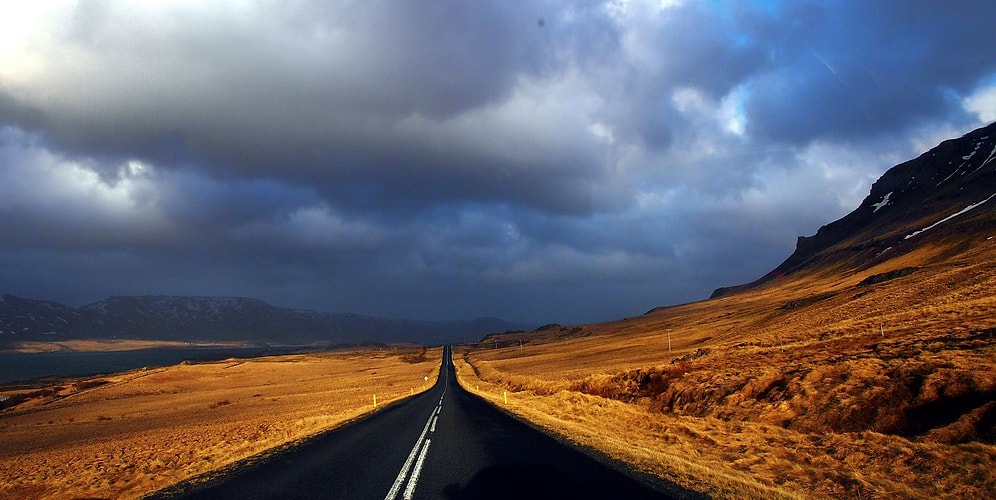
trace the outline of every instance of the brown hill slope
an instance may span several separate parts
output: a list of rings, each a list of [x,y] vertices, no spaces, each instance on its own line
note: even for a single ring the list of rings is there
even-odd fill
[[[945,496],[983,498],[996,496],[996,209],[996,132],[992,125],[941,146],[886,173],[857,211],[802,241],[795,254],[762,280],[708,301],[656,309],[642,316],[610,323],[550,328],[537,333],[502,337],[464,349],[458,367],[465,385],[497,400],[508,390],[508,409],[570,439],[600,449],[651,472],[719,497],[788,497],[915,498]]]
[[[814,236],[799,238],[796,251],[782,264],[758,280],[749,284],[715,290],[713,297],[748,290],[777,279],[815,269],[823,271],[850,272],[880,263],[912,250],[932,239],[955,235],[954,241],[962,235],[991,233],[993,226],[992,214],[996,207],[992,199],[996,191],[996,122],[955,139],[947,140],[919,157],[893,167],[878,180],[859,207],[843,218],[820,228]]]

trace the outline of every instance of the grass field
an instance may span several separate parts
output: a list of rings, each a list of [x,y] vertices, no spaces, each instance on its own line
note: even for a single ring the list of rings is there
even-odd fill
[[[183,480],[205,473],[267,450],[314,435],[371,412],[375,395],[380,406],[416,393],[435,382],[442,351],[408,348],[396,350],[371,350],[283,356],[191,364],[123,373],[94,379],[68,380],[58,385],[5,390],[0,386],[0,397],[27,397],[18,405],[0,413],[0,479],[0,498],[135,498]]]
[[[611,323],[552,328],[538,333],[504,335],[455,352],[461,384],[535,423],[576,442],[599,449],[641,469],[717,497],[738,498],[995,498],[996,486],[996,241],[981,239],[952,258],[945,248],[929,247],[849,275],[832,270],[774,282],[750,293],[655,310],[645,315]],[[870,276],[879,276],[870,284],[860,284]]]

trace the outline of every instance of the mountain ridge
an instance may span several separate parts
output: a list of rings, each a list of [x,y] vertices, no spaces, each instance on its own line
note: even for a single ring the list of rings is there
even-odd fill
[[[813,236],[799,236],[795,251],[776,268],[753,282],[716,289],[709,298],[715,298],[754,289],[774,280],[815,269],[832,263],[845,269],[856,270],[910,251],[927,240],[939,238],[965,224],[979,223],[992,225],[992,218],[976,217],[979,213],[993,213],[996,209],[996,156],[996,122],[967,133],[961,137],[946,140],[915,158],[896,165],[884,173],[872,186],[869,193],[857,208],[843,217],[821,227]],[[922,237],[923,233],[936,229],[947,222],[951,226]]]
[[[0,298],[0,344],[23,341],[119,338],[150,340],[213,341],[247,341],[290,344],[360,342],[402,342],[439,343],[472,340],[486,333],[520,328],[520,326],[497,318],[479,318],[467,321],[427,321],[381,318],[351,313],[327,313],[274,306],[259,299],[244,297],[177,296],[165,295],[115,296],[76,308],[55,302],[23,298],[4,293]]]
[[[941,145],[886,172],[854,212],[821,228],[814,236],[803,238],[792,256],[761,279],[706,300],[655,308],[645,314],[608,322],[569,326],[550,325],[529,334],[496,335],[479,345],[463,347],[455,361],[463,384],[498,402],[507,390],[510,412],[567,440],[587,443],[630,464],[664,471],[719,498],[825,497],[830,498],[996,498],[992,464],[996,446],[996,240],[996,130],[993,124]],[[685,457],[669,465],[661,457]]]

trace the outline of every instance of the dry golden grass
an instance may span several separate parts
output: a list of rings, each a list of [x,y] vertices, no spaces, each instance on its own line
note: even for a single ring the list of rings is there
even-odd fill
[[[76,498],[83,497],[134,498],[268,450],[327,430],[373,411],[374,394],[380,406],[416,393],[435,382],[442,351],[402,350],[376,350],[284,356],[194,364],[130,372],[42,389],[48,392],[0,414],[0,433],[3,437],[0,459],[0,498]]]
[[[488,343],[457,351],[455,359],[462,384],[500,403],[503,390],[508,392],[509,410],[579,443],[598,448],[641,469],[718,497],[996,498],[996,241],[982,239],[953,258],[949,249],[929,246],[879,265],[844,275],[837,270],[782,280],[746,294],[655,310],[645,316],[609,323],[500,337],[498,350]],[[917,272],[870,286],[857,286],[865,277],[913,266]]]

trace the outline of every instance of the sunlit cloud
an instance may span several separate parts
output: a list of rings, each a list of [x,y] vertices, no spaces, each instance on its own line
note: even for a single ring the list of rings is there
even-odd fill
[[[0,213],[0,262],[48,262],[65,276],[80,268],[81,278],[0,274],[0,280],[48,299],[82,303],[156,283],[172,293],[250,294],[288,306],[418,317],[493,315],[536,322],[610,320],[658,305],[702,298],[716,287],[754,279],[790,254],[796,238],[852,210],[886,168],[996,118],[996,51],[981,2],[921,3],[684,2],[674,1],[407,3],[387,2],[154,1],[24,2],[8,5],[0,19]]]
[[[963,105],[966,110],[976,115],[981,122],[986,123],[990,123],[996,120],[996,85],[984,87],[963,100]]]

